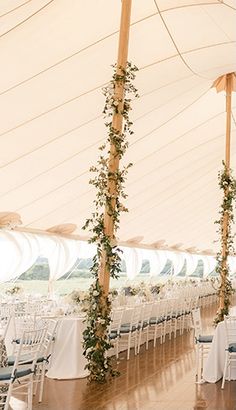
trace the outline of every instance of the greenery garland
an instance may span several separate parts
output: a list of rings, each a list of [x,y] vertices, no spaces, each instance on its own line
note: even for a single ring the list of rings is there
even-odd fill
[[[216,257],[217,264],[216,265],[216,271],[221,278],[220,284],[217,295],[224,298],[224,307],[218,309],[216,319],[215,317],[214,323],[216,324],[223,320],[225,315],[229,314],[230,299],[234,291],[229,277],[229,267],[227,263],[227,259],[229,255],[235,255],[234,242],[234,237],[231,226],[234,222],[234,203],[236,199],[236,181],[232,175],[232,170],[227,168],[223,160],[223,170],[218,175],[219,185],[223,192],[223,200],[220,209],[220,219],[214,222],[219,225],[218,232],[220,236],[220,240],[221,248]],[[224,235],[223,228],[225,215],[227,215],[227,229],[226,238]],[[223,256],[223,248],[226,244],[226,249],[225,256]]]
[[[97,162],[96,166],[92,166],[90,170],[95,176],[88,182],[95,187],[97,191],[95,200],[93,201],[95,210],[92,214],[91,218],[87,219],[83,228],[88,230],[91,235],[90,243],[96,243],[97,247],[97,252],[93,259],[93,264],[90,270],[96,281],[91,285],[87,299],[86,316],[85,322],[87,327],[83,333],[84,343],[83,341],[84,353],[88,363],[86,367],[89,371],[89,381],[105,382],[109,376],[113,376],[118,373],[113,370],[110,357],[108,357],[107,352],[112,346],[108,333],[110,322],[111,304],[110,295],[106,295],[99,281],[99,270],[103,253],[105,252],[106,256],[106,268],[110,273],[110,278],[118,278],[121,268],[121,259],[120,255],[121,251],[117,246],[115,236],[111,238],[105,233],[104,218],[104,209],[107,209],[112,219],[115,233],[119,227],[120,219],[120,214],[129,210],[120,202],[128,196],[124,191],[124,184],[128,170],[132,164],[127,165],[115,172],[109,171],[109,162],[111,155],[115,158],[122,159],[128,147],[128,137],[134,133],[131,129],[132,123],[129,118],[129,112],[131,109],[131,97],[138,97],[137,90],[132,83],[135,78],[137,67],[128,62],[126,68],[118,67],[119,75],[117,72],[117,65],[113,66],[114,72],[111,82],[102,90],[105,97],[105,104],[103,112],[107,129],[107,141],[99,148],[101,153]],[[123,115],[123,131],[121,132],[114,128],[112,120],[115,113]],[[120,86],[124,86],[124,96],[123,100],[119,99],[115,93],[115,89]],[[109,184],[112,180],[116,187],[116,195],[112,194],[109,189]],[[111,146],[115,146],[115,154],[111,153]]]

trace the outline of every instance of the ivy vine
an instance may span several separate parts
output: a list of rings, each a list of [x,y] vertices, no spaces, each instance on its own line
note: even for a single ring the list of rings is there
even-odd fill
[[[95,187],[97,192],[94,201],[94,210],[90,218],[86,220],[83,229],[88,230],[91,236],[89,242],[97,244],[97,251],[90,270],[95,280],[90,289],[85,310],[86,314],[86,328],[83,334],[83,342],[84,354],[87,360],[86,367],[89,371],[89,381],[105,382],[109,376],[114,376],[118,373],[113,370],[111,359],[107,353],[112,346],[108,332],[110,323],[111,305],[110,295],[107,296],[99,280],[99,272],[104,252],[106,256],[105,260],[106,268],[110,273],[110,278],[118,278],[121,268],[121,252],[116,243],[115,234],[119,227],[120,221],[120,213],[129,211],[121,202],[128,197],[124,190],[124,185],[128,171],[132,164],[130,163],[122,168],[112,172],[109,166],[111,159],[118,160],[122,159],[128,147],[128,138],[133,134],[132,123],[129,118],[132,98],[138,98],[137,90],[133,84],[137,68],[128,61],[126,69],[113,65],[114,72],[111,82],[102,90],[105,97],[105,104],[103,112],[107,129],[107,138],[105,143],[99,148],[101,152],[96,165],[89,169],[95,176],[88,182]],[[113,237],[108,236],[105,229],[104,208],[113,221],[114,231]],[[123,127],[121,132],[114,127],[113,118],[116,114],[123,117]],[[124,94],[121,99],[117,94],[118,87],[124,87]],[[111,181],[115,189],[115,194],[111,190]]]
[[[219,225],[218,233],[220,236],[220,242],[221,246],[216,258],[217,263],[216,266],[216,271],[219,275],[221,279],[217,294],[219,298],[223,298],[224,305],[222,309],[219,307],[214,323],[216,324],[223,320],[224,320],[224,315],[228,315],[231,301],[231,296],[234,292],[229,276],[229,267],[227,260],[229,255],[235,255],[234,242],[234,236],[232,233],[232,226],[234,223],[234,205],[236,198],[236,181],[232,174],[232,170],[227,168],[223,160],[223,170],[218,175],[219,186],[223,191],[223,200],[220,209],[220,218],[215,223]],[[224,231],[225,217],[227,222],[227,228],[225,233]],[[226,252],[222,252],[224,248]]]

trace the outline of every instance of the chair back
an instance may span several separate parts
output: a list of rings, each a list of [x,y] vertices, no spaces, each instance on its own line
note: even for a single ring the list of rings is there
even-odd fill
[[[35,315],[32,315],[25,312],[15,312],[12,318],[14,326],[14,339],[16,339],[20,337],[24,331],[28,331],[36,329],[35,328]]]
[[[236,316],[225,316],[224,319],[224,323],[225,325],[227,342],[228,346],[231,344],[236,344]]]
[[[56,335],[58,326],[58,320],[54,319],[50,319],[45,327],[46,327],[47,331],[46,332],[46,336],[43,341],[42,344],[42,354],[44,358],[48,361],[48,360],[52,353],[53,349],[53,344],[56,339]]]
[[[5,321],[7,324],[7,322],[9,318],[12,314],[14,310],[13,306],[5,303],[1,303],[3,304],[0,304],[0,317],[1,323]]]
[[[139,322],[141,318],[141,313],[142,305],[138,305],[140,306],[135,306],[133,309],[132,316],[131,320],[130,327],[132,330],[132,326],[136,326],[137,327],[139,326]]]
[[[151,317],[153,321],[155,319],[157,323],[161,315],[160,312],[161,305],[161,301],[156,301],[158,302],[153,303],[151,313]]]
[[[160,309],[159,314],[160,312],[160,317],[164,318],[166,315],[166,309],[168,302],[168,300],[166,299],[164,299],[160,301]]]
[[[198,338],[202,333],[202,325],[201,321],[200,308],[195,308],[197,309],[193,309],[192,312],[193,325],[195,333],[195,337]]]
[[[151,317],[151,314],[154,303],[152,301],[151,303],[147,303],[143,305],[141,315],[141,324],[145,323],[143,322],[148,322],[148,324]]]
[[[116,308],[117,309],[113,309],[111,313],[111,320],[109,328],[109,335],[112,331],[116,331],[118,335],[119,333],[121,324],[123,315],[124,309]]]
[[[43,344],[46,337],[47,328],[43,328],[41,329],[28,331],[24,331],[20,339],[20,343],[16,353],[16,356],[13,367],[12,374],[14,376],[19,364],[21,366],[25,364],[34,372],[36,363],[39,356],[43,354]]]

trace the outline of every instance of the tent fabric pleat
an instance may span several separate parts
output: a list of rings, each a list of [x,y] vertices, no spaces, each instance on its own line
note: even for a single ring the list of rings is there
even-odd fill
[[[120,0],[77,1],[67,0],[54,1],[37,0],[33,2],[16,2],[12,8],[7,1],[0,5],[1,72],[0,85],[0,174],[1,184],[0,189],[1,211],[20,212],[24,227],[45,230],[52,226],[68,223],[77,224],[76,234],[83,236],[82,226],[91,212],[95,192],[89,184],[89,168],[98,158],[98,147],[105,139],[106,132],[102,112],[104,101],[101,89],[112,77],[111,65],[116,61],[120,10]],[[182,0],[137,0],[133,2],[130,38],[129,59],[140,68],[135,82],[141,98],[132,102],[133,133],[124,163],[133,162],[127,181],[127,206],[130,212],[122,217],[118,240],[125,241],[132,237],[143,236],[143,244],[150,244],[163,238],[169,247],[181,241],[184,249],[195,246],[199,251],[208,248],[216,250],[214,221],[217,217],[220,198],[217,182],[217,174],[224,156],[225,116],[225,92],[217,94],[211,86],[219,76],[236,70],[236,23],[234,2]],[[232,121],[232,168],[235,168],[235,121]],[[236,100],[233,94],[232,113],[235,119]]]

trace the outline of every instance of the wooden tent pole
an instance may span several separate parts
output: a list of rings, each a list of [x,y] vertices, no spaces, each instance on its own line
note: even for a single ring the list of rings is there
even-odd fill
[[[129,34],[130,26],[131,8],[132,0],[122,0],[122,6],[120,28],[119,39],[119,43],[116,74],[123,75],[122,69],[126,68],[128,53]],[[123,109],[124,83],[116,81],[115,86],[114,95],[117,100],[120,101],[118,107],[118,113],[113,113],[112,127],[120,133],[122,132],[123,122],[123,117],[121,113]],[[108,257],[104,249],[100,259],[99,278],[99,282],[103,287],[105,294],[109,292],[110,273],[107,267],[107,259]],[[107,207],[104,212],[104,225],[105,233],[112,241],[115,237],[114,226],[112,217],[109,213]],[[119,160],[115,145],[111,143],[110,147],[109,164],[108,168],[111,173],[116,172],[119,168]],[[108,190],[113,197],[111,205],[113,210],[115,208],[115,198],[117,194],[117,189],[115,181],[109,179],[108,184]]]
[[[225,155],[225,159],[226,171],[229,175],[230,167],[230,149],[231,127],[231,108],[232,90],[232,86],[231,82],[232,78],[232,73],[226,75],[226,132]],[[223,220],[223,224],[222,228],[223,232],[223,243],[222,256],[223,260],[222,262],[221,281],[221,285],[219,299],[219,305],[220,309],[224,309],[224,300],[225,282],[226,278],[224,269],[227,265],[228,251],[227,243],[228,229],[228,213],[224,211]]]

